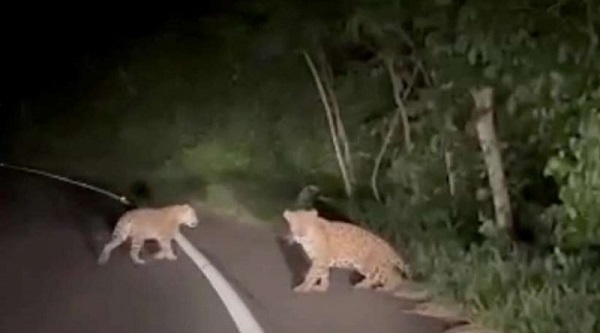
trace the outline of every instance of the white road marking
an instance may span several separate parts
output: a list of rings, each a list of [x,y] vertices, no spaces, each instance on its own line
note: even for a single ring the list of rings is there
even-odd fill
[[[189,240],[180,233],[175,236],[176,241],[189,258],[192,260],[205,276],[211,285],[215,290],[228,311],[240,333],[264,333],[264,331],[253,316],[242,300],[237,294],[232,287],[222,275],[199,250],[194,247]],[[94,191],[109,197],[124,204],[130,204],[126,197],[117,195],[104,189],[47,172],[30,168],[11,165],[6,163],[0,162],[0,167],[26,172],[33,173]]]
[[[180,233],[174,238],[182,249],[190,258],[202,272],[209,281],[221,299],[237,327],[240,333],[263,333],[263,330],[244,303],[228,282],[222,275],[199,250],[196,249],[187,238]]]

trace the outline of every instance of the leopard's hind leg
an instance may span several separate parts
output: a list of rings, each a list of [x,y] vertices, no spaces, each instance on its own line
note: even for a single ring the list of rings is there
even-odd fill
[[[381,266],[377,263],[373,261],[369,260],[364,260],[364,263],[355,267],[360,274],[364,276],[363,280],[355,284],[353,287],[357,289],[371,289],[379,285],[383,284],[384,281],[383,276],[385,272]]]
[[[139,255],[142,248],[144,244],[144,239],[136,236],[134,236],[133,238],[132,236],[132,241],[130,251],[130,256],[132,260],[135,264],[140,265],[145,264],[145,260],[141,259]]]

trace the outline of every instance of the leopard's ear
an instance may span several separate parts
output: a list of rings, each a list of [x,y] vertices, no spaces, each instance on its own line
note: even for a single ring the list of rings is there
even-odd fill
[[[288,221],[293,218],[294,212],[288,209],[285,209],[282,215],[285,220]]]

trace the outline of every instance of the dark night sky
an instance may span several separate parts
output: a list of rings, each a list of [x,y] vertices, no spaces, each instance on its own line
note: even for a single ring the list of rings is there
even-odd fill
[[[168,21],[195,18],[225,11],[232,6],[233,1],[214,1],[210,3],[206,1],[194,7],[167,8],[163,5],[152,6],[147,3],[136,7],[130,7],[88,4],[84,7],[70,7],[60,8],[53,3],[51,8],[43,8],[32,4],[28,7],[0,8],[0,141],[0,150],[7,139],[12,115],[22,101],[30,99],[42,93],[47,93],[67,82],[74,74],[76,63],[86,55],[108,55],[117,48],[131,42],[134,38],[153,33]]]
[[[191,18],[206,15],[225,9],[225,1],[218,1],[219,6],[205,2],[201,8],[180,8],[172,9],[157,6],[153,8],[146,4],[137,8],[111,7],[92,7],[64,9],[54,8],[46,11],[42,8],[12,9],[8,10],[0,9],[1,57],[0,102],[7,103],[34,95],[66,76],[73,65],[85,54],[104,54],[136,37],[153,32],[168,20]]]

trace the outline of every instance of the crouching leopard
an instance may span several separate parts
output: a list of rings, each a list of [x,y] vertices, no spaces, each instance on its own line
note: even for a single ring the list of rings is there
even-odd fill
[[[335,221],[329,221],[320,217],[315,209],[307,210],[285,210],[283,216],[289,225],[290,233],[287,237],[289,243],[295,242],[300,244],[312,263],[302,283],[293,288],[295,292],[326,291],[329,285],[329,268],[354,269],[364,276],[363,280],[354,285],[355,288],[369,289],[371,288],[391,292],[402,283],[404,274],[407,278],[411,278],[410,268],[386,241],[363,228],[347,223]]]
[[[163,259],[174,260],[177,258],[172,249],[171,243],[182,224],[192,228],[197,226],[198,222],[197,216],[193,208],[188,204],[166,206],[159,208],[140,208],[128,211],[121,216],[113,230],[112,238],[104,247],[98,259],[98,264],[105,264],[109,259],[111,252],[123,243],[129,238],[132,239],[130,251],[130,257],[135,264],[144,264],[146,261],[140,258],[140,252],[146,240],[155,240],[159,242],[161,250],[154,255],[154,259]]]

